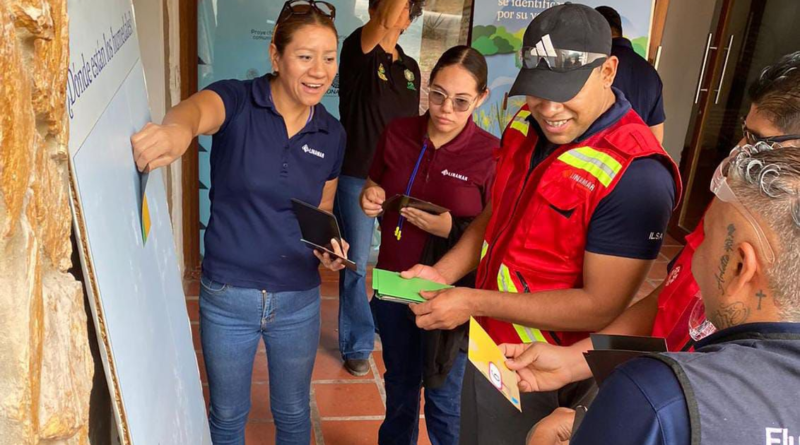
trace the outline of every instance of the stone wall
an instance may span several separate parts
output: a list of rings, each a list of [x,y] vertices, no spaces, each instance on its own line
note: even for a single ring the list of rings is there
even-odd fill
[[[68,127],[64,112],[68,49],[68,26],[65,0],[0,0],[0,291],[0,445],[88,444],[89,399],[94,368],[88,342],[87,321],[81,284],[67,272],[71,265],[71,221],[68,180]]]

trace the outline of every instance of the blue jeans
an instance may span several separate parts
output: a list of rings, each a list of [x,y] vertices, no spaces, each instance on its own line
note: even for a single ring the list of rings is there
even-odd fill
[[[373,299],[372,304],[379,329],[383,348],[383,356],[387,371],[384,377],[386,393],[386,417],[379,431],[379,445],[417,445],[419,429],[420,394],[422,386],[423,360],[423,351],[421,330],[416,326],[413,315],[408,307],[400,304]],[[460,352],[443,385],[437,388],[425,388],[425,419],[429,437],[433,445],[457,445],[459,440],[461,389],[467,360],[466,353]]]
[[[209,418],[212,442],[216,445],[245,444],[245,428],[251,405],[250,399],[253,364],[259,341],[264,338],[268,361],[270,404],[276,428],[276,443],[283,445],[309,445],[311,432],[310,409],[310,391],[311,379],[320,333],[320,299],[318,287],[307,291],[270,293],[261,290],[235,287],[201,277],[200,322],[202,346],[210,390],[210,411]]]
[[[367,359],[374,348],[375,327],[366,292],[366,271],[374,225],[374,218],[367,217],[361,209],[359,200],[360,192],[366,180],[348,176],[340,176],[335,199],[334,212],[338,219],[344,238],[350,245],[348,257],[356,263],[358,271],[344,269],[340,272],[339,289],[339,346],[343,359]]]

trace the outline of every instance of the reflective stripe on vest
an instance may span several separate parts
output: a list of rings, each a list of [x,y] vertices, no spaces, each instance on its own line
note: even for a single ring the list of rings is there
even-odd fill
[[[526,110],[520,110],[516,115],[509,127],[518,131],[527,137],[529,128],[529,123],[526,119],[532,114]]]
[[[517,287],[513,281],[511,275],[509,268],[505,264],[501,264],[497,277],[498,289],[504,292],[514,293],[518,293]],[[512,324],[523,343],[531,343],[536,341],[541,342],[547,342],[547,341],[539,329],[532,328],[516,324]],[[488,243],[484,245],[488,247]]]
[[[484,240],[482,247],[480,256],[480,260],[483,260],[488,251],[489,246],[488,242]]]
[[[620,163],[613,157],[587,146],[573,149],[561,154],[557,159],[571,166],[585,171],[599,180],[604,186],[608,187],[615,177],[620,171],[622,167]]]

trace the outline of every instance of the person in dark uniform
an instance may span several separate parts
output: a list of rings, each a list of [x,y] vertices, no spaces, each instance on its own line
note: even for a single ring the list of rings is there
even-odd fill
[[[800,441],[800,409],[796,390],[800,385],[800,274],[800,148],[761,143],[754,145],[737,146],[716,171],[711,184],[715,198],[706,214],[704,226],[705,239],[695,252],[692,270],[700,286],[707,315],[718,331],[696,343],[695,352],[666,353],[633,360],[622,365],[606,380],[570,444],[578,445],[595,444],[600,436],[608,443],[623,445],[753,444],[757,443],[788,445]]]
[[[622,92],[642,119],[651,129],[659,142],[663,142],[665,114],[662,93],[663,84],[657,71],[647,61],[634,51],[631,41],[623,37],[622,21],[618,12],[609,6],[600,6],[595,9],[602,14],[609,23],[612,33],[612,47],[611,54],[619,59],[617,73],[613,86]]]
[[[487,96],[487,67],[484,56],[468,46],[456,46],[443,54],[432,71],[428,113],[423,116],[398,119],[388,125],[379,143],[362,196],[362,208],[367,215],[374,217],[382,212],[381,204],[387,199],[399,194],[409,195],[450,209],[439,216],[409,207],[383,213],[381,224],[383,236],[377,267],[399,273],[419,262],[432,243],[446,243],[441,254],[458,241],[468,224],[487,207],[495,166],[493,151],[500,145],[497,138],[479,128],[472,119],[472,113]],[[466,326],[456,331],[426,332],[415,326],[413,314],[407,306],[373,298],[372,303],[382,343],[385,364],[386,416],[379,433],[378,445],[415,445],[419,432],[420,393],[424,383],[426,426],[432,443],[440,445],[457,445],[459,438],[461,386],[467,359],[462,349],[466,333]],[[459,285],[474,286],[474,274],[469,282],[461,281]],[[431,264],[442,255],[433,256]]]
[[[360,209],[359,197],[367,175],[379,137],[387,124],[395,118],[419,115],[420,83],[420,71],[416,61],[405,54],[397,42],[399,37],[422,12],[422,0],[369,0],[370,21],[355,31],[343,42],[340,67],[340,117],[347,134],[347,146],[334,207],[334,211],[340,223],[344,238],[350,242],[349,258],[357,264],[357,271],[346,270],[340,271],[339,294],[339,348],[347,371],[356,376],[368,374],[370,367],[368,359],[373,349],[375,328],[365,288],[367,264],[375,219],[368,217]]]
[[[208,376],[210,398],[209,421],[213,444],[245,444],[245,428],[251,405],[251,385],[253,365],[259,343],[264,340],[269,366],[270,405],[275,422],[276,442],[282,445],[308,445],[311,439],[310,400],[311,377],[320,336],[320,262],[335,272],[343,267],[340,260],[331,262],[329,257],[310,250],[301,241],[300,227],[291,207],[293,197],[331,211],[345,147],[345,131],[319,102],[333,81],[337,68],[337,33],[333,23],[335,11],[330,3],[301,0],[289,0],[277,20],[270,51],[273,73],[253,80],[224,80],[216,82],[170,109],[160,125],[150,123],[131,138],[137,167],[142,171],[164,166],[179,158],[198,134],[213,135],[211,162],[211,216],[206,233],[200,295],[200,325],[203,355]]]

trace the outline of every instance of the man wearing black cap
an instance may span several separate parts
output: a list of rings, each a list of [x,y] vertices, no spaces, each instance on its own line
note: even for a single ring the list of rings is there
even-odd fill
[[[601,6],[596,8],[606,19],[610,25],[612,36],[612,47],[611,54],[619,58],[619,65],[613,86],[623,92],[633,108],[651,129],[659,142],[663,141],[665,115],[662,94],[662,82],[655,68],[642,57],[636,53],[630,40],[623,37],[622,20],[618,12],[609,6]]]
[[[612,87],[618,60],[611,55],[611,34],[608,23],[596,10],[582,5],[566,4],[548,9],[531,22],[524,36],[521,57],[523,66],[511,90],[511,95],[526,95],[526,103],[504,131],[490,207],[476,219],[457,245],[433,267],[417,266],[403,273],[451,284],[478,266],[476,289],[455,288],[422,295],[430,301],[412,306],[419,326],[426,329],[452,329],[474,316],[497,343],[526,343],[537,341],[569,345],[606,326],[628,306],[659,252],[663,233],[681,192],[678,170],[648,128],[621,93]],[[574,406],[590,392],[590,382],[579,382],[556,392],[524,394],[520,414],[491,384],[468,366],[462,393],[462,444],[522,444],[531,426],[559,406]]]

